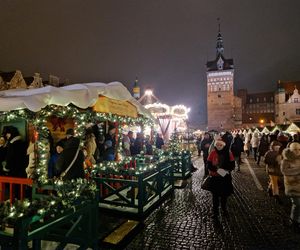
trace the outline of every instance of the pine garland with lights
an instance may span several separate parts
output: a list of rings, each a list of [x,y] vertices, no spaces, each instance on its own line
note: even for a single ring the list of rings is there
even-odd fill
[[[11,206],[9,201],[4,202],[0,203],[0,230],[4,230],[7,225],[13,225],[19,218],[35,216],[39,216],[41,220],[47,217],[56,217],[71,208],[75,208],[76,205],[84,204],[85,203],[96,199],[96,184],[94,181],[90,181],[83,179],[77,179],[79,180],[66,181],[64,182],[58,181],[54,183],[54,188],[57,193],[57,196],[50,195],[43,198],[30,201],[27,199],[23,201],[16,200],[14,204]]]

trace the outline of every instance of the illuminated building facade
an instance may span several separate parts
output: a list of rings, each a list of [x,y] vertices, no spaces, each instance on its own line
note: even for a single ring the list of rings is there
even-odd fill
[[[249,94],[246,89],[238,89],[237,96],[241,98],[242,102],[242,121],[243,125],[255,126],[259,124],[259,125],[263,126],[271,124],[270,123],[275,121],[275,111],[274,92],[269,92],[253,93]]]
[[[278,81],[276,94],[275,95],[275,122],[279,124],[288,124],[292,122],[299,122],[300,120],[300,96],[299,92],[300,88],[300,81],[293,81],[295,82],[289,81]]]

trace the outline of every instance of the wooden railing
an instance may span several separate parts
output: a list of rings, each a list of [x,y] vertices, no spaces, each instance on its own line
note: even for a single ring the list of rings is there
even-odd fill
[[[16,197],[17,198],[21,200],[23,200],[25,196],[25,187],[27,186],[31,186],[33,182],[33,180],[32,179],[24,178],[12,177],[0,176],[0,202],[5,200],[9,198],[11,205]]]

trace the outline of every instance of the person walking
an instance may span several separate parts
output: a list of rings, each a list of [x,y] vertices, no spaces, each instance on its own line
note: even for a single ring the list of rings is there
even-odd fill
[[[209,133],[207,132],[205,132],[204,137],[200,144],[200,152],[202,151],[203,156],[204,168],[204,176],[207,176],[208,174],[207,160],[209,153],[209,149],[212,142],[212,139]]]
[[[300,143],[295,142],[290,144],[289,148],[283,149],[283,159],[281,165],[281,170],[284,176],[285,194],[290,197],[292,203],[291,212],[290,216],[291,224],[296,231],[300,233]]]
[[[213,216],[212,218],[216,221],[218,221],[220,200],[221,200],[221,206],[224,216],[228,216],[227,205],[227,200],[229,196],[233,193],[233,188],[232,181],[231,172],[234,168],[234,158],[232,154],[228,149],[225,142],[221,140],[216,140],[214,144],[214,148],[209,155],[207,161],[209,173],[211,177],[211,183],[212,189],[211,189],[213,201]]]
[[[269,149],[269,144],[267,135],[263,133],[262,137],[261,137],[259,142],[257,151],[258,151],[257,161],[256,162],[258,166],[260,163],[261,157],[264,156]]]
[[[235,160],[235,164],[237,167],[237,171],[240,171],[241,157],[241,153],[242,153],[244,149],[244,145],[243,141],[240,136],[239,134],[236,134],[231,145],[230,149],[233,155]]]
[[[257,150],[259,142],[259,137],[257,132],[254,132],[252,138],[250,142],[252,150],[253,150],[254,158],[255,161],[257,161]]]
[[[281,156],[280,151],[280,147],[283,145],[277,141],[273,141],[270,145],[270,150],[265,154],[265,158],[264,161],[266,165],[266,170],[269,176],[269,181],[268,190],[269,196],[273,196],[274,197],[276,202],[280,204],[281,202],[279,198],[279,180],[282,175],[280,168]]]
[[[244,152],[245,152],[247,157],[249,157],[250,153],[250,145],[251,135],[252,134],[248,133],[245,135],[244,144]]]

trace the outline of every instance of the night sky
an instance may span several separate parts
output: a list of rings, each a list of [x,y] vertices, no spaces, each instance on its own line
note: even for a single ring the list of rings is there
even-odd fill
[[[137,75],[142,88],[153,88],[156,96],[163,102],[171,105],[184,104],[191,107],[190,121],[193,125],[204,124],[206,120],[206,60],[214,60],[216,52],[215,48],[218,29],[217,18],[221,18],[221,32],[224,40],[225,58],[234,58],[235,70],[235,89],[247,88],[250,93],[275,90],[277,80],[300,80],[300,0],[294,0],[171,0],[55,0],[0,0],[0,71],[9,71],[20,69],[24,76],[32,76],[34,72],[40,72],[46,81],[49,73],[74,82],[104,82],[119,81],[131,89]]]

